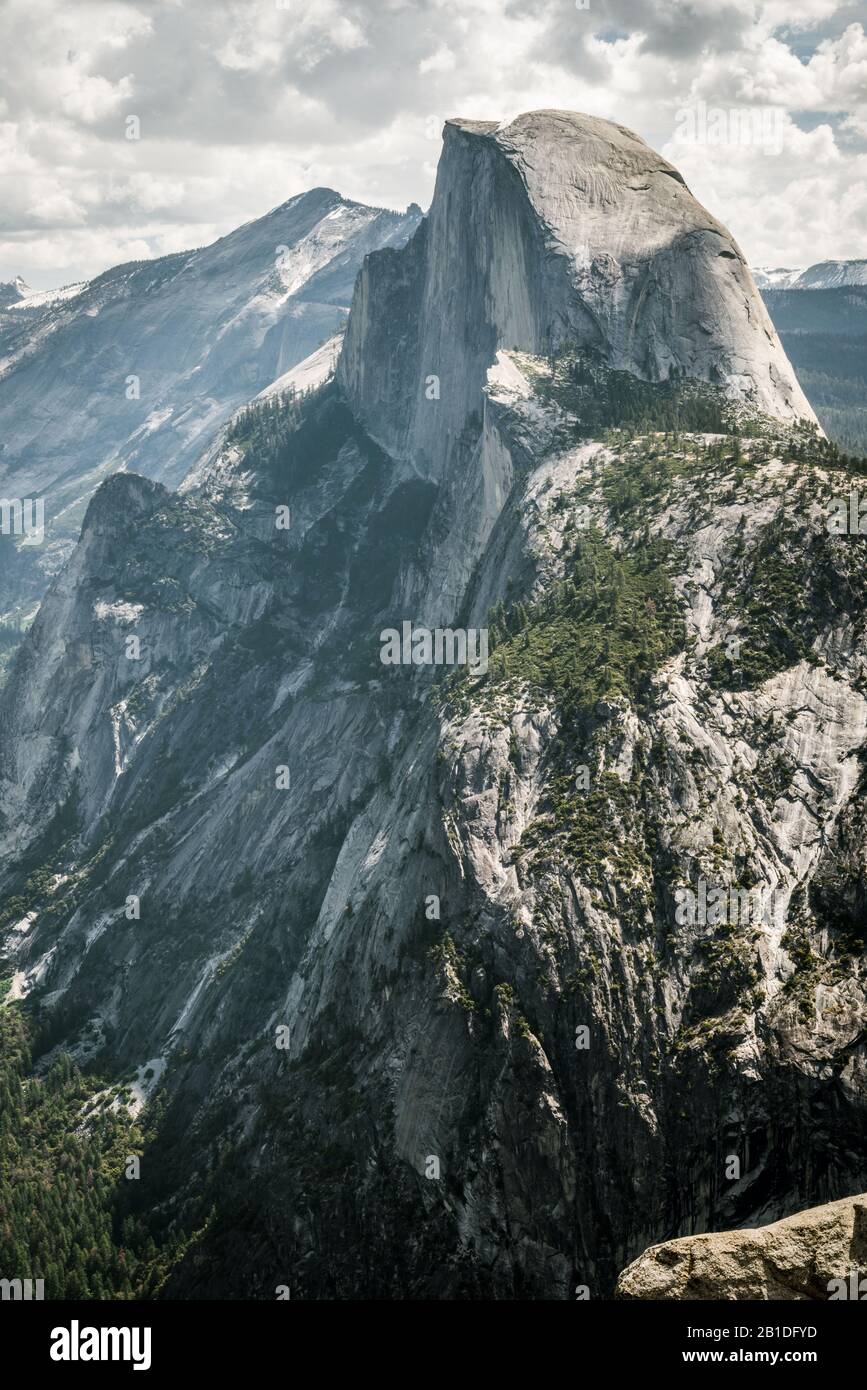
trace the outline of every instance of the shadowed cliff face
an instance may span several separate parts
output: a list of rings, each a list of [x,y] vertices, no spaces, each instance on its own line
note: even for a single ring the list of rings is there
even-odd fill
[[[182,497],[133,476],[113,478],[92,501],[78,549],[49,594],[2,698],[5,951],[14,996],[34,1009],[43,1059],[57,1045],[134,1081],[155,1118],[133,1202],[201,1233],[170,1272],[164,1293],[272,1297],[278,1283],[300,1296],[572,1297],[577,1283],[605,1296],[630,1258],[666,1236],[770,1218],[866,1187],[862,904],[865,584],[856,537],[829,532],[827,509],[854,481],[811,427],[790,423],[786,401],[766,415],[697,374],[655,384],[620,370],[612,308],[602,350],[517,351],[559,301],[573,337],[585,319],[566,256],[548,246],[560,194],[540,213],[546,159],[561,182],[562,130],[619,168],[635,139],[593,120],[545,113],[508,128],[450,126],[433,210],[405,251],[371,256],[358,284],[338,378],[281,418],[251,416]],[[490,630],[488,671],[381,663],[381,632],[404,622]],[[729,907],[729,890],[766,896],[770,912]],[[597,190],[619,256],[620,203]],[[707,916],[708,894],[725,890],[725,912]],[[522,340],[498,351],[501,330]]]

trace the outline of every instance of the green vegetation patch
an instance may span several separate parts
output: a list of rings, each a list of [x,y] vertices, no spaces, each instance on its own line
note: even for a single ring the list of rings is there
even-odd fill
[[[659,430],[678,430],[727,434],[732,427],[732,411],[723,394],[715,386],[681,375],[675,367],[668,379],[660,382],[647,381],[627,371],[614,370],[605,365],[600,355],[585,349],[567,346],[549,359],[549,373],[530,370],[535,390],[542,400],[577,418],[585,435],[597,434],[613,425],[638,434]]]
[[[679,604],[669,577],[669,552],[665,542],[649,539],[630,553],[616,554],[595,527],[580,535],[566,564],[567,576],[552,587],[538,603],[495,609],[489,619],[491,654],[487,679],[489,686],[527,684],[534,693],[555,699],[566,716],[589,709],[599,700],[621,695],[635,700],[641,693],[650,674],[683,646],[685,635]]]
[[[825,533],[799,528],[792,519],[782,514],[760,531],[757,542],[750,547],[743,531],[736,536],[721,574],[720,604],[741,643],[733,659],[726,653],[726,644],[717,645],[707,653],[709,685],[730,690],[751,689],[802,660],[816,661],[813,645],[822,630],[848,616],[861,623],[867,602],[867,577],[862,565],[847,565],[845,545]]]
[[[67,1054],[57,1054],[44,1072],[33,1067],[33,1022],[17,1004],[0,1008],[0,1269],[4,1278],[44,1280],[44,1299],[140,1299],[157,1295],[169,1272],[200,1232],[187,1235],[178,1222],[167,1226],[158,1212],[135,1213],[148,1165],[156,1169],[166,1166],[165,1154],[151,1161],[149,1147],[157,1135],[159,1113],[139,1127],[123,1104],[131,1098],[129,1088],[81,1071]],[[129,1175],[130,1159],[141,1159],[142,1182]]]
[[[589,789],[577,790],[574,779],[565,774],[555,777],[541,814],[524,832],[518,845],[518,858],[527,867],[540,868],[547,864],[554,866],[561,864],[584,881],[601,887],[611,882],[613,866],[621,882],[635,882],[643,901],[652,871],[638,786],[609,772],[593,773]]]
[[[126,1112],[98,1108],[90,1118],[84,1114],[99,1085],[91,1078],[85,1078],[66,1055],[57,1057],[43,1077],[30,1075],[30,1050],[26,1020],[16,1008],[0,1010],[0,1264],[4,1277],[44,1279],[47,1299],[124,1297],[132,1295],[136,1261],[117,1239],[114,1224],[114,1194],[128,1156],[140,1150],[142,1138]]]

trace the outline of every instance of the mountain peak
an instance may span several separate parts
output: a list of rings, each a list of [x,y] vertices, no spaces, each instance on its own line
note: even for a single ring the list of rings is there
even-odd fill
[[[783,289],[805,290],[842,288],[867,285],[867,259],[852,259],[848,260],[829,260],[813,264],[806,268],[793,269],[781,267],[774,268],[760,267],[753,270],[754,281],[760,290]]]
[[[457,117],[448,119],[445,124],[472,134],[489,135],[518,138],[524,135],[553,139],[599,139],[610,145],[622,140],[649,149],[642,137],[616,122],[589,114],[561,108],[541,108],[521,114],[510,121],[480,120]]]
[[[867,285],[867,259],[853,259],[851,260],[829,260],[812,265],[801,274],[792,287],[800,289],[834,288],[855,285]]]
[[[309,204],[316,204],[322,202],[342,202],[346,201],[338,191],[324,185],[314,187],[303,191],[287,199],[271,211],[276,212],[300,205]]]
[[[506,124],[453,117],[445,123],[443,149],[424,237],[415,239],[396,256],[369,256],[357,286],[338,374],[351,400],[379,442],[435,474],[453,437],[480,405],[485,378],[498,350],[514,347],[538,356],[567,343],[593,352],[604,364],[652,382],[683,374],[721,386],[731,398],[782,420],[815,417],[795,378],[742,255],[729,232],[696,201],[677,170],[634,133],[616,123],[570,111],[544,110],[527,113]],[[435,419],[418,384],[431,373],[438,377],[441,407]],[[394,334],[395,314],[410,327],[405,335]]]
[[[82,528],[82,535],[91,533],[119,535],[138,525],[155,511],[170,494],[162,484],[132,473],[118,472],[108,477],[98,488],[88,504]]]
[[[0,283],[0,307],[4,307],[10,304],[19,302],[28,296],[32,292],[21,276],[15,276],[12,281]]]

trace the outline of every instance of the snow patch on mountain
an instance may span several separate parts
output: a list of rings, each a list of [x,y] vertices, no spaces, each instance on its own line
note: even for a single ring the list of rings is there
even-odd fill
[[[255,397],[257,401],[266,400],[276,395],[287,393],[302,393],[320,386],[334,374],[343,338],[343,332],[334,335],[300,363],[278,378]]]
[[[826,289],[842,287],[867,285],[867,259],[834,260],[817,263],[805,269],[770,269],[758,268],[752,272],[759,290],[772,289]]]
[[[802,268],[754,268],[752,272],[755,284],[759,290],[774,288],[791,288],[804,272]]]
[[[75,298],[88,288],[89,282],[85,281],[75,283],[55,289],[33,292],[28,290],[23,281],[19,279],[15,284],[22,286],[22,298],[15,303],[7,306],[12,312],[20,312],[31,311],[55,305]]]

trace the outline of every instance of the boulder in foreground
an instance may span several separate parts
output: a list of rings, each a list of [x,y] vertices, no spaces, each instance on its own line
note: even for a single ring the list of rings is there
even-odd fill
[[[620,1275],[615,1292],[617,1299],[688,1300],[773,1300],[796,1301],[867,1297],[867,1193],[812,1208],[761,1228],[683,1237],[650,1247]]]

